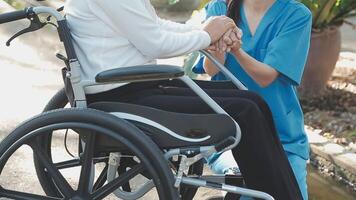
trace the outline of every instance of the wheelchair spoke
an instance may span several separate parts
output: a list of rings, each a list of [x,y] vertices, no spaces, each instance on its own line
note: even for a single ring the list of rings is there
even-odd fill
[[[79,182],[78,189],[79,194],[87,194],[91,192],[92,186],[90,185],[94,177],[92,177],[93,159],[94,154],[95,134],[91,133],[89,133],[88,135],[87,133],[87,137],[85,140],[85,144],[84,151],[81,157],[81,161],[82,161],[80,178]]]
[[[102,199],[104,198],[113,192],[118,188],[120,187],[139,174],[144,170],[144,168],[142,164],[138,164],[126,172],[122,174],[119,177],[108,183],[104,186],[95,191],[92,196],[92,199]]]
[[[121,173],[126,172],[126,168],[128,167],[132,167],[137,165],[140,163],[136,161],[131,157],[130,158],[126,157],[127,158],[122,158],[120,162],[120,167],[118,169],[118,173]],[[151,179],[150,175],[148,175],[150,174],[146,172],[148,171],[142,171],[140,174],[146,178],[149,179]]]
[[[60,169],[64,169],[76,167],[81,166],[80,160],[78,159],[74,159],[70,160],[62,162],[57,163],[53,164],[57,167],[56,168],[60,170]]]
[[[122,187],[123,190],[127,192],[131,192],[131,188],[129,182],[125,183]],[[121,165],[119,166],[117,172],[118,170],[118,174],[120,177],[120,175],[125,173],[126,171],[126,167]]]
[[[39,195],[32,194],[16,191],[8,190],[4,189],[0,189],[0,197],[9,198],[9,199],[26,200],[59,200],[63,198],[48,197]]]
[[[93,187],[93,191],[97,191],[96,190],[104,185],[107,179],[107,176],[108,166],[107,164],[100,174],[95,183]]]
[[[48,156],[43,150],[41,147],[39,147],[37,143],[31,143],[30,145],[37,158],[42,164],[46,169],[47,171],[51,176],[56,185],[61,192],[64,197],[71,197],[74,193],[74,191],[70,185],[59,171],[55,166]]]

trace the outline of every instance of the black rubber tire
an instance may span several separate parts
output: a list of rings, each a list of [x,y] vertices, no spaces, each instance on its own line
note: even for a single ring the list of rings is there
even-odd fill
[[[69,103],[66,95],[65,90],[66,89],[62,88],[53,96],[47,104],[43,111],[44,112],[46,112],[52,110],[63,108]]]
[[[47,195],[57,197],[61,195],[52,180],[49,176],[44,167],[37,159],[34,159],[34,164],[37,176],[40,183],[44,191]],[[64,108],[69,102],[65,92],[65,88],[62,88],[53,96],[45,107],[43,111],[43,112],[47,112],[53,110]],[[41,138],[41,142],[39,145],[43,147],[47,153],[50,158],[52,157],[51,150],[52,137],[52,133],[48,133]]]
[[[47,112],[37,116],[23,123],[8,135],[0,144],[0,174],[9,157],[8,150],[18,141],[25,136],[28,136],[30,132],[51,125],[55,125],[68,122],[80,124],[86,124],[103,128],[112,131],[110,137],[115,140],[127,145],[133,147],[134,151],[149,172],[156,186],[160,199],[170,199],[174,200],[179,199],[179,195],[174,185],[174,177],[161,151],[153,141],[139,129],[131,124],[112,115],[100,111],[89,109],[80,109],[72,108],[70,109],[63,109]]]

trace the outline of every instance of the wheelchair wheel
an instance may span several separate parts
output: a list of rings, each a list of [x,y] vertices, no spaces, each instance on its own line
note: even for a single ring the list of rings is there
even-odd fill
[[[140,130],[129,123],[104,112],[88,109],[63,109],[50,112],[44,113],[22,124],[6,137],[0,144],[0,175],[2,175],[7,162],[19,148],[26,146],[30,147],[35,155],[35,159],[43,166],[45,166],[45,170],[59,192],[58,196],[50,195],[44,196],[11,190],[4,185],[0,186],[0,197],[15,199],[76,199],[80,200],[101,199],[105,198],[117,189],[141,174],[147,174],[154,183],[159,199],[178,199],[179,195],[174,185],[174,177],[161,151],[153,141]],[[108,138],[120,144],[120,152],[135,158],[136,164],[112,181],[97,188],[93,188],[97,183],[102,181],[100,177],[96,178],[93,175],[93,171],[98,163],[104,162],[101,154],[97,150],[97,142],[96,138],[100,136]],[[83,150],[77,163],[72,160],[65,160],[57,163],[53,162],[46,152],[39,144],[44,135],[54,132],[59,133],[69,129],[74,130],[79,134],[83,144]],[[69,181],[63,174],[63,170],[71,169],[74,167],[80,168],[79,179],[73,184],[73,180]],[[77,190],[73,189],[77,185]]]
[[[35,167],[37,176],[42,187],[46,194],[52,196],[59,196],[60,194],[55,184],[48,173],[43,165],[39,161],[35,159],[34,162]],[[48,103],[45,108],[44,112],[53,110],[63,108],[69,103],[64,88],[56,93]],[[51,149],[52,143],[52,133],[44,134],[39,141],[39,144],[44,150],[51,159],[52,155]],[[190,187],[183,185],[180,190],[181,198],[184,200],[192,200],[197,192],[197,188]],[[203,161],[199,161],[190,167],[188,175],[202,175],[204,165]],[[123,162],[118,169],[118,174],[122,173],[123,169],[127,168],[126,164],[131,162]],[[126,183],[123,187],[123,190],[129,192],[131,189],[130,183]],[[98,182],[98,184],[94,187],[101,187],[106,180],[106,175],[105,177],[103,173],[102,179],[103,177],[102,183]],[[180,163],[172,163],[177,167]],[[79,153],[82,149],[78,149]]]

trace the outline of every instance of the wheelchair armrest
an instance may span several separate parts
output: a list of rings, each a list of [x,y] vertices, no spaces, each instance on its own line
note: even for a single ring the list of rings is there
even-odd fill
[[[104,71],[96,75],[95,79],[97,83],[103,83],[124,82],[135,82],[144,81],[161,80],[177,78],[183,76],[184,72],[182,68],[177,66],[165,65],[144,65],[140,66],[124,67],[110,70]]]
[[[237,79],[235,75],[234,75],[222,64],[210,53],[206,50],[200,50],[199,52],[206,56],[207,59],[211,60],[214,65],[228,78],[230,79],[235,86],[241,90],[248,90],[248,89],[241,81]]]

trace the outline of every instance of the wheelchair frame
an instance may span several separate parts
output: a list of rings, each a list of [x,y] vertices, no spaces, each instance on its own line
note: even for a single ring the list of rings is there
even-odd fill
[[[229,116],[236,126],[236,135],[234,141],[229,140],[223,141],[217,145],[213,146],[202,146],[197,149],[184,148],[184,153],[181,148],[170,149],[165,152],[164,157],[168,159],[178,155],[182,156],[178,171],[175,177],[175,182],[174,186],[178,188],[183,184],[195,187],[203,187],[210,188],[262,199],[273,200],[274,198],[268,194],[262,192],[244,188],[228,185],[224,183],[226,177],[220,176],[187,177],[183,175],[194,163],[217,152],[224,152],[232,149],[237,146],[241,138],[241,130],[237,122],[232,119],[220,106],[193,81],[187,76],[171,77],[181,80],[189,87],[217,113]],[[85,88],[89,86],[100,85],[96,81],[82,80],[81,75],[81,65],[78,59],[73,45],[70,31],[67,25],[67,21],[59,12],[52,8],[39,6],[41,7],[32,7],[25,10],[27,18],[40,14],[48,14],[55,18],[58,24],[58,31],[60,39],[63,43],[67,57],[65,61],[67,68],[64,74],[64,79],[68,81],[65,85],[68,96],[72,95],[71,103],[73,107],[86,109],[87,107]],[[204,50],[200,52],[213,62],[240,90],[248,90],[239,80],[208,52]],[[124,199],[136,199],[144,195],[154,187],[153,181],[151,180],[146,183],[139,190],[132,193],[128,193],[118,189],[115,193],[115,195]],[[120,157],[119,153],[110,153],[109,162],[108,177],[114,177],[118,161]],[[120,119],[129,120],[127,113],[110,113]],[[144,81],[163,80],[158,78],[156,79],[146,79],[137,81]],[[176,137],[179,134],[172,133],[171,135]],[[182,138],[187,141],[193,140],[188,138]],[[134,82],[138,80],[124,81],[127,82]],[[115,83],[121,82],[110,82],[110,84]],[[68,94],[71,90],[73,94]],[[86,145],[83,141],[82,146]],[[17,16],[16,20],[21,18]]]

